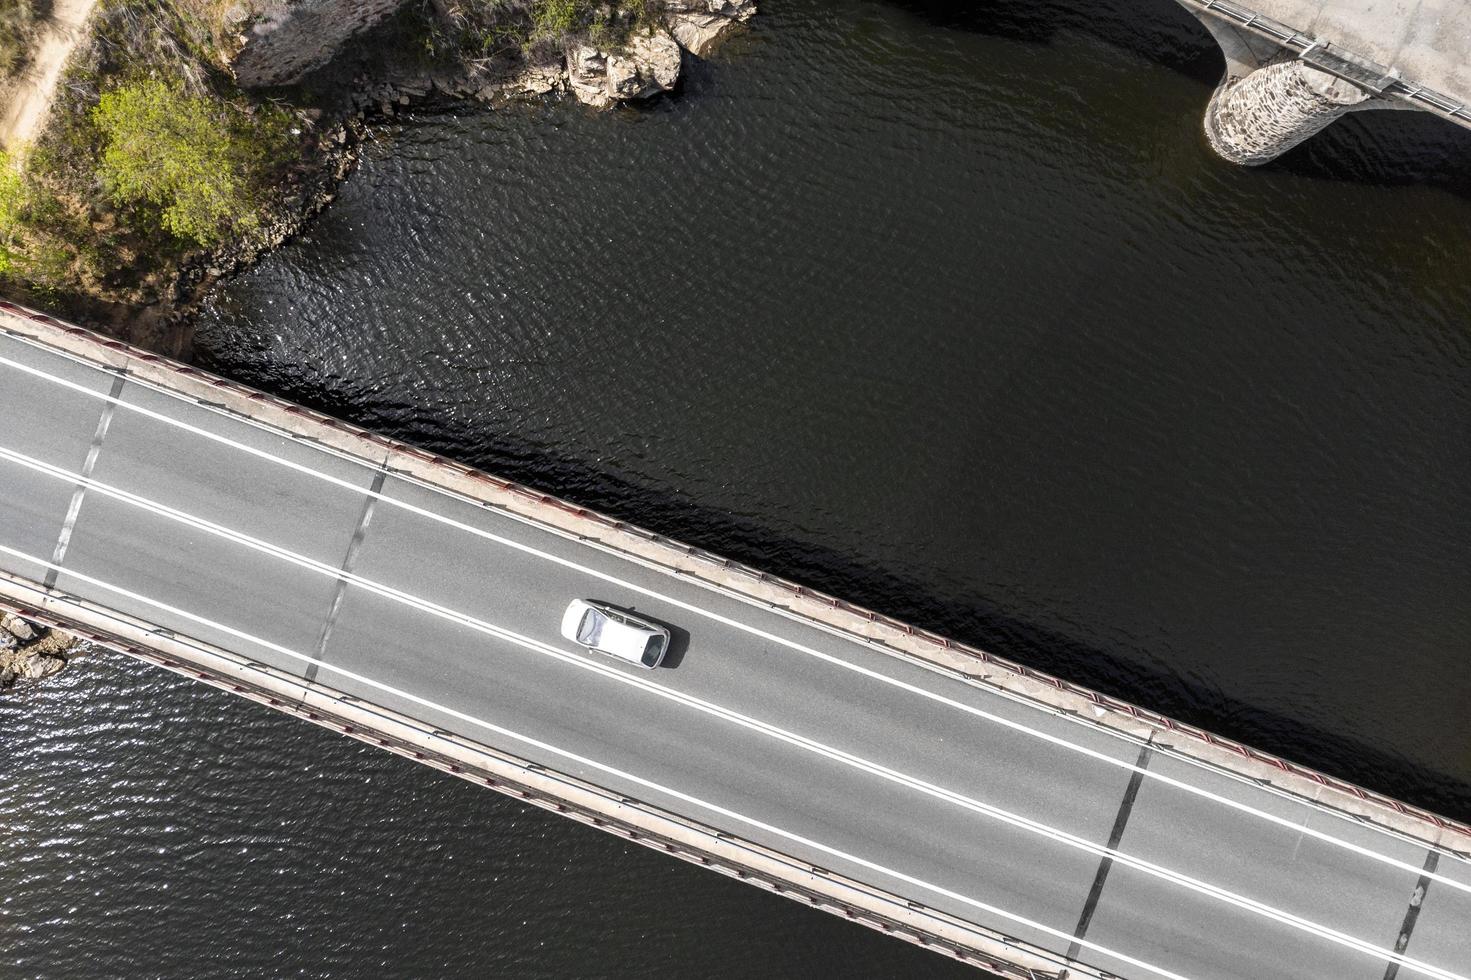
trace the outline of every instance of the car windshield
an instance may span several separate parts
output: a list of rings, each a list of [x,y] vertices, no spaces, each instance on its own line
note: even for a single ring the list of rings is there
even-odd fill
[[[646,666],[652,667],[657,664],[662,654],[665,642],[665,638],[659,635],[649,637],[641,662]]]
[[[597,643],[598,624],[600,617],[594,609],[588,609],[584,614],[578,628],[577,634],[579,642],[589,645]]]

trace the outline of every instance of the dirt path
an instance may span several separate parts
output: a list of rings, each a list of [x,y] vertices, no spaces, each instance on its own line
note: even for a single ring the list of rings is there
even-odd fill
[[[82,37],[84,28],[97,0],[55,0],[51,16],[44,24],[25,73],[5,95],[5,102],[0,107],[0,147],[13,152],[34,139],[45,119],[63,68],[73,48]]]

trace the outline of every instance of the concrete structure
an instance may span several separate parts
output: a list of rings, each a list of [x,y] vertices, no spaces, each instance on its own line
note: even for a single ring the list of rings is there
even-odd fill
[[[106,644],[781,893],[1017,977],[1364,980],[1471,977],[1471,830],[1180,724],[190,369],[0,303],[0,603],[91,636]],[[571,648],[556,636],[561,608],[579,595],[633,607],[681,632],[672,666],[644,672]]]
[[[1471,7],[1459,0],[1421,0],[1409,6],[1358,0],[1178,0],[1204,22],[1221,45],[1226,61],[1226,72],[1207,109],[1204,128],[1213,147],[1229,161],[1255,165],[1275,158],[1347,112],[1371,108],[1417,108],[1435,113],[1466,127],[1471,124]]]

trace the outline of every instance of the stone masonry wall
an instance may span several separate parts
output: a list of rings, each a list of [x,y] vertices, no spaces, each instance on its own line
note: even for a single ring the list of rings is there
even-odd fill
[[[1205,115],[1205,132],[1213,148],[1226,159],[1242,165],[1258,165],[1276,158],[1348,112],[1372,106],[1370,94],[1349,83],[1296,60],[1272,62],[1238,79],[1229,76],[1212,96]]]

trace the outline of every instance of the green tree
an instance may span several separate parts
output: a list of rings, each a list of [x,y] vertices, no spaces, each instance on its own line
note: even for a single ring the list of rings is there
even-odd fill
[[[128,83],[102,95],[92,117],[104,141],[98,175],[118,203],[157,207],[161,223],[170,233],[206,246],[216,244],[232,233],[250,230],[258,224],[258,210],[270,167],[284,141],[284,115],[265,108],[255,118],[220,100],[187,94],[178,83],[152,80]]]

